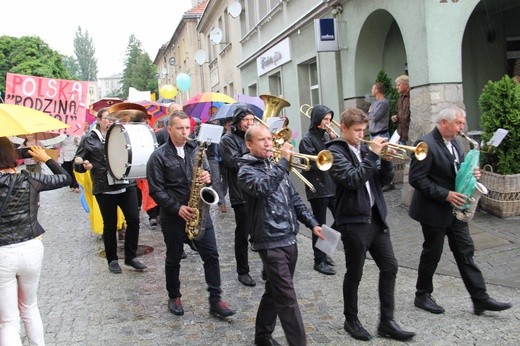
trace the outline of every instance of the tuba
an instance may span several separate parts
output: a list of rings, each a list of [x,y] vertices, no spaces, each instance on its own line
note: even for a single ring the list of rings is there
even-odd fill
[[[207,148],[207,144],[201,141],[194,163],[192,181],[191,191],[188,203],[188,206],[195,210],[195,217],[186,223],[185,231],[189,240],[200,240],[204,235],[206,222],[208,215],[210,206],[218,203],[219,199],[218,195],[214,189],[204,186],[204,184],[199,182],[199,177],[202,172],[205,155]]]
[[[468,153],[464,161],[461,165],[456,176],[455,191],[467,195],[467,203],[460,207],[454,209],[454,214],[456,218],[462,221],[467,222],[472,219],[476,210],[480,197],[484,194],[488,194],[488,189],[481,183],[477,182],[477,181],[473,174],[474,169],[479,165],[479,146],[477,142],[462,132],[459,134],[464,138],[469,141],[472,148]]]

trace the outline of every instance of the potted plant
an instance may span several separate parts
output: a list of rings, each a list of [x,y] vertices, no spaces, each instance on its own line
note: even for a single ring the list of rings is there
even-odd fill
[[[500,81],[489,81],[485,86],[479,100],[479,105],[482,112],[481,118],[482,138],[481,166],[482,176],[480,182],[488,188],[489,194],[481,196],[480,203],[481,208],[494,215],[505,218],[520,215],[520,106],[520,84],[508,76],[504,76]],[[508,133],[500,144],[496,147],[487,144],[499,128],[506,129]]]

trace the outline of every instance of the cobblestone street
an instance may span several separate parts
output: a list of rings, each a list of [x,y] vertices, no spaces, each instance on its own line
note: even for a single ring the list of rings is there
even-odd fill
[[[181,289],[185,314],[181,318],[168,313],[164,274],[165,249],[160,229],[150,227],[144,213],[141,219],[140,252],[153,251],[140,257],[148,266],[148,272],[139,273],[122,264],[123,274],[115,275],[108,271],[106,261],[100,254],[103,249],[101,238],[90,231],[89,218],[80,205],[78,194],[61,189],[41,194],[40,221],[47,231],[43,238],[46,250],[39,292],[39,304],[45,327],[46,345],[253,345],[255,314],[263,289],[261,277],[261,261],[256,253],[250,252],[251,276],[259,283],[253,288],[243,286],[237,280],[233,251],[234,221],[232,207],[223,215],[216,208],[212,210],[220,256],[223,296],[238,313],[228,321],[219,320],[209,315],[206,287],[200,257],[186,246],[187,258],[181,262]],[[490,296],[514,304],[512,309],[499,313],[489,313],[479,316],[473,314],[472,305],[447,246],[436,276],[434,297],[447,311],[441,315],[430,314],[413,307],[414,289],[422,236],[418,224],[407,216],[406,210],[398,205],[399,191],[395,190],[385,194],[389,208],[389,218],[396,255],[400,265],[396,291],[396,322],[418,334],[410,344],[433,345],[518,345],[520,341],[520,311],[518,219],[498,219],[487,214],[477,215],[471,226],[477,247],[476,259],[488,282]],[[360,344],[343,330],[342,299],[342,281],[345,270],[343,253],[340,248],[334,255],[337,275],[325,276],[313,270],[310,232],[303,228],[299,237],[299,257],[295,280],[309,345]],[[378,271],[373,261],[368,259],[360,289],[360,320],[374,337],[367,345],[398,344],[393,341],[377,337],[378,310],[377,287]],[[287,344],[279,322],[273,337],[283,344]]]

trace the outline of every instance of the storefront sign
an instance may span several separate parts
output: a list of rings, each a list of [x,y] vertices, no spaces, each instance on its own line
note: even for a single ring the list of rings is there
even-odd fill
[[[337,27],[337,23],[336,19],[332,18],[322,18],[320,19],[315,19],[314,21],[317,51],[337,51],[339,47],[338,46]]]
[[[275,68],[284,64],[291,60],[290,39],[286,38],[257,58],[257,69],[258,77],[274,69]]]

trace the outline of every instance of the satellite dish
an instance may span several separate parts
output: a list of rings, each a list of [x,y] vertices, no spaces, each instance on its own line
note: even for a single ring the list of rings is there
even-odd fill
[[[169,60],[169,64],[173,66],[173,64],[174,66],[176,61],[175,57],[170,57]]]
[[[228,7],[228,11],[229,15],[233,18],[235,18],[239,17],[239,16],[242,11],[242,7],[240,3],[238,2],[232,2]]]
[[[220,44],[222,41],[222,32],[220,28],[216,27],[210,33],[210,41],[215,45]]]
[[[203,65],[206,61],[206,52],[203,50],[201,49],[196,51],[194,57],[195,61],[199,66]]]

